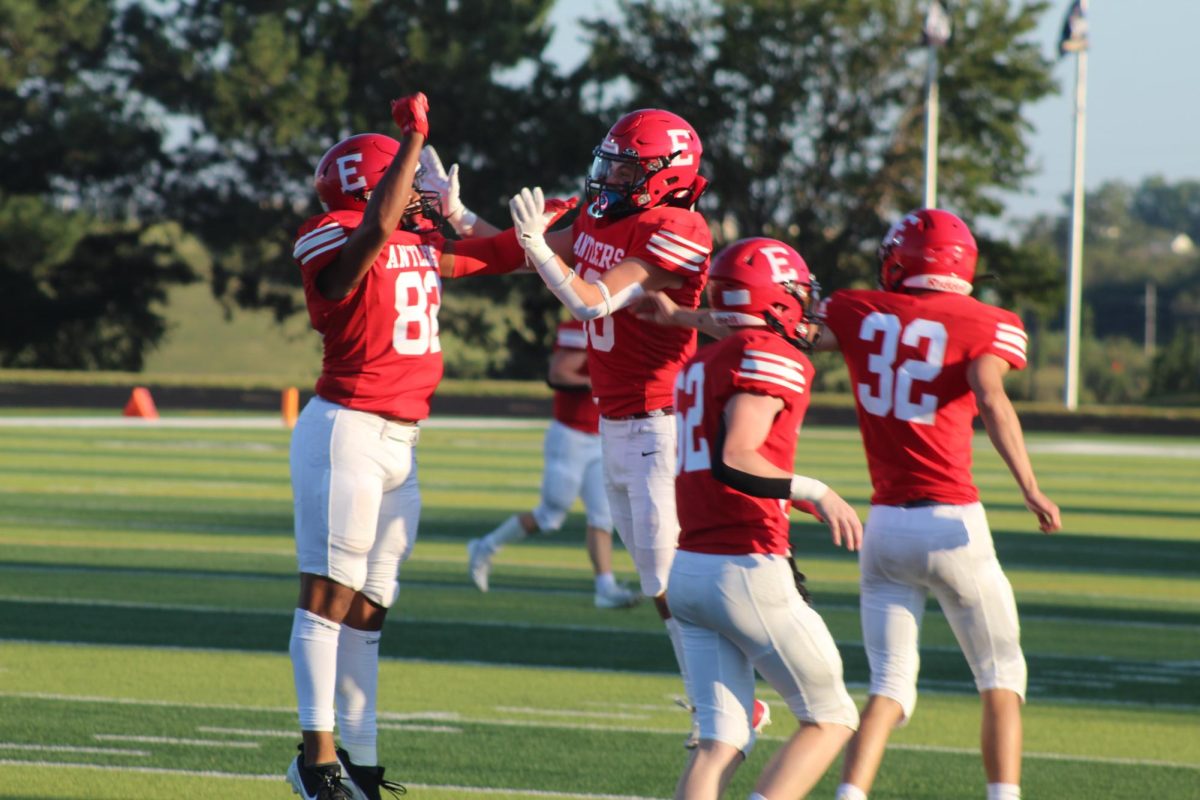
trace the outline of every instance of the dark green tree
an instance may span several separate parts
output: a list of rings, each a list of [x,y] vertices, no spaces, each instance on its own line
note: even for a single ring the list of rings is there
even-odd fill
[[[139,369],[144,351],[160,339],[165,325],[153,303],[163,300],[165,285],[191,280],[192,272],[174,251],[174,239],[156,238],[148,233],[161,212],[151,200],[162,167],[160,126],[154,120],[156,108],[130,89],[129,74],[137,70],[113,4],[96,0],[47,0],[38,3],[0,0],[0,213],[0,286],[6,307],[0,327],[0,362],[6,366]]]
[[[582,69],[597,87],[607,87],[609,116],[624,108],[657,105],[679,111],[701,134],[712,194],[704,206],[728,236],[765,233],[794,243],[828,287],[874,280],[874,245],[899,214],[920,204],[923,185],[924,88],[925,56],[919,38],[925,3],[914,0],[715,0],[706,4],[676,0],[620,1],[625,18],[591,22],[595,50]],[[1011,4],[1002,0],[964,0],[953,4],[954,36],[941,53],[941,205],[969,219],[1001,211],[996,191],[1015,188],[1031,171],[1026,140],[1030,127],[1022,109],[1055,89],[1042,44],[1030,39],[1046,3]]]
[[[244,305],[269,306],[281,317],[301,309],[298,273],[291,257],[292,238],[301,221],[320,209],[310,183],[313,168],[324,150],[345,136],[370,130],[394,135],[389,99],[421,89],[431,98],[432,141],[447,162],[461,162],[465,202],[482,215],[503,225],[508,219],[506,199],[517,188],[535,179],[550,187],[563,184],[562,176],[586,169],[588,150],[578,144],[599,137],[594,120],[578,111],[578,84],[557,74],[541,57],[551,33],[545,22],[553,0],[462,0],[453,4],[358,1],[349,3],[200,0],[132,15],[144,68],[138,75],[138,89],[155,97],[187,124],[185,142],[175,151],[167,197],[176,216],[210,248],[214,258],[215,291]],[[530,280],[485,279],[452,285],[442,323],[450,372],[462,375],[544,370],[544,336],[556,302]],[[453,296],[485,295],[498,310],[483,314],[490,329],[480,336],[479,303],[466,320],[455,317]],[[521,307],[516,316],[499,306]]]

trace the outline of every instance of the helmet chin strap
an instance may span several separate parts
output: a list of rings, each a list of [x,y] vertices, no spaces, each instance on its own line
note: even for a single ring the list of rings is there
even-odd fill
[[[818,330],[818,335],[811,340],[790,335],[781,322],[763,311],[763,316],[766,322],[767,326],[779,335],[787,342],[794,347],[803,352],[810,352],[819,338],[819,327]]]

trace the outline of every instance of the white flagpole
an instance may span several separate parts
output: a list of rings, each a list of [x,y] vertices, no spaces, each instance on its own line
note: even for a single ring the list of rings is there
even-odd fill
[[[925,152],[925,181],[924,204],[925,208],[935,208],[937,204],[938,140],[939,106],[939,72],[938,49],[948,41],[951,34],[950,20],[939,0],[931,0],[923,25],[922,33],[927,49]]]
[[[1076,51],[1076,90],[1075,94],[1073,180],[1070,247],[1069,252],[1067,345],[1067,358],[1064,399],[1066,409],[1073,411],[1078,408],[1078,396],[1082,275],[1083,230],[1084,214],[1084,163],[1086,114],[1087,48]]]
[[[925,176],[924,207],[929,208],[937,208],[938,133],[939,111],[938,60],[937,46],[931,43],[927,48],[928,56],[927,79],[925,152]]]

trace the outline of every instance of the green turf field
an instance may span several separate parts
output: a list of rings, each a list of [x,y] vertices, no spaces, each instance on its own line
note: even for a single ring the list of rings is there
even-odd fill
[[[287,643],[296,591],[287,470],[287,432],[278,428],[32,427],[9,418],[0,433],[0,799],[288,798],[283,772],[298,742]],[[537,501],[541,429],[428,427],[419,448],[424,507],[419,543],[402,573],[403,590],[383,638],[380,758],[416,798],[669,798],[684,761],[688,716],[671,702],[681,691],[667,639],[652,609],[595,611],[579,515],[558,535],[507,548],[499,558],[489,595],[480,595],[465,576],[465,540]],[[1200,440],[1038,436],[1029,437],[1044,488],[1063,508],[1066,531],[1050,538],[1039,534],[1000,462],[980,439],[976,470],[1001,556],[1019,597],[1030,676],[1024,788],[1027,799],[1198,798],[1200,785]],[[925,629],[920,703],[912,724],[896,733],[872,797],[878,800],[983,798],[982,772],[976,750],[978,711],[970,676],[939,613],[930,611]],[[792,535],[818,605],[840,644],[853,694],[861,702],[867,673],[856,616],[856,562],[829,546],[823,527],[797,519]],[[800,450],[806,471],[820,476],[865,512],[868,490],[860,443],[853,430],[805,429]],[[794,726],[777,697],[764,687],[776,719],[727,794],[745,798],[760,767]],[[835,767],[811,796],[832,798]],[[634,578],[629,559],[619,552],[620,577]]]

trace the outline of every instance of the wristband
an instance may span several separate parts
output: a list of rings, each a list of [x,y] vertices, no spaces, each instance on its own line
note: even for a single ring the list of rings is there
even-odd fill
[[[524,247],[529,261],[546,282],[548,287],[553,291],[559,290],[571,282],[574,277],[574,272],[570,270],[559,270],[557,263],[557,256],[540,234],[522,242],[522,237],[518,236],[518,240]]]
[[[819,502],[829,490],[828,486],[819,480],[800,475],[793,475],[790,482],[790,499],[794,501],[802,501]]]

